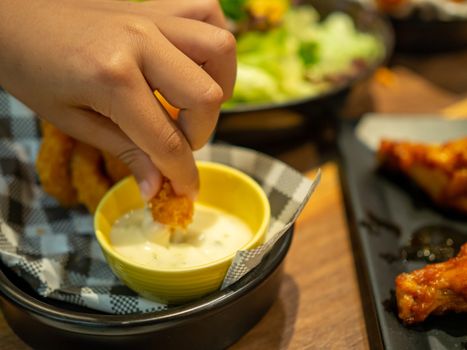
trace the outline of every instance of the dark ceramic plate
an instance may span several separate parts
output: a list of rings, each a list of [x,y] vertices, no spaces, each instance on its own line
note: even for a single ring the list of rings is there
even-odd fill
[[[376,170],[375,152],[367,145],[375,146],[382,136],[411,140],[441,141],[466,135],[467,121],[451,121],[417,118],[410,119],[394,118],[385,118],[363,119],[356,136],[353,126],[345,125],[340,136],[340,151],[342,156],[341,173],[346,202],[347,213],[355,252],[355,256],[370,343],[375,350],[383,348],[396,350],[413,349],[465,349],[467,342],[467,314],[432,316],[420,325],[409,327],[403,325],[398,319],[394,296],[394,279],[399,273],[410,271],[423,266],[428,262],[413,256],[422,237],[429,238],[431,246],[443,245],[447,238],[452,238],[454,248],[467,241],[467,218],[449,212],[445,212],[434,206],[427,197],[404,179],[387,177]],[[403,259],[404,253],[408,254],[408,259]]]
[[[35,349],[156,349],[224,349],[233,343],[258,322],[276,299],[283,273],[283,261],[288,251],[292,239],[293,226],[279,241],[258,266],[243,278],[225,290],[214,293],[198,301],[159,312],[133,315],[108,315],[74,305],[40,297],[21,279],[4,266],[0,268],[0,292],[1,308],[8,323],[17,335]]]

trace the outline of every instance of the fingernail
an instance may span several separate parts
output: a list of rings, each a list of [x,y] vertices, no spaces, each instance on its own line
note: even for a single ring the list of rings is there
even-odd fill
[[[148,181],[147,180],[143,180],[138,183],[138,184],[143,200],[148,201],[151,199],[151,187]]]

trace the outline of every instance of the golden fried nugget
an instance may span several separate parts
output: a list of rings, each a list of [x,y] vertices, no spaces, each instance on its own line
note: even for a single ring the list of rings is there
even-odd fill
[[[80,203],[85,205],[90,212],[94,213],[100,200],[111,186],[110,180],[104,175],[102,170],[103,164],[103,160],[100,151],[86,144],[79,142],[78,141],[72,153],[71,164],[72,183],[78,194],[78,199]]]
[[[169,180],[164,177],[163,179],[161,188],[154,198],[150,200],[149,205],[151,209],[154,220],[167,225],[173,228],[182,228],[184,229],[191,223],[194,209],[193,201],[184,196],[177,196],[174,191]]]
[[[109,153],[102,150],[103,159],[104,157],[105,168],[106,172],[112,180],[113,182],[117,182],[131,174],[131,173],[126,164],[121,161]]]
[[[42,121],[41,126],[43,138],[38,154],[36,162],[36,167],[40,181],[45,192],[57,199],[62,206],[71,206],[77,204],[77,194],[72,184],[71,178],[70,163],[71,156],[76,142],[70,137],[63,133],[48,122]]]

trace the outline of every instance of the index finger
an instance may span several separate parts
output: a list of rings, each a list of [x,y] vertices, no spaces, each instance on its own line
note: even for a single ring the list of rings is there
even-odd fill
[[[180,0],[176,1],[170,0],[158,0],[156,1],[150,1],[142,3],[141,5],[155,8],[158,12],[162,12],[169,15],[183,17],[205,22],[218,27],[226,29],[227,27],[227,22],[221,8],[218,0]]]
[[[230,32],[208,24],[194,20],[174,17],[169,19],[159,19],[158,26],[163,35],[176,47],[205,70],[217,83],[223,89],[223,102],[231,97],[236,76],[236,63],[237,63],[235,38]]]
[[[194,199],[199,186],[198,174],[190,145],[183,134],[154,96],[146,81],[136,68],[131,74],[133,78],[132,83],[115,89],[113,93],[113,113],[112,118],[129,138],[141,149],[146,153],[163,175],[170,179],[177,194],[185,194]]]
[[[180,109],[179,117],[177,122],[187,139],[192,149],[198,149],[206,143],[215,127],[224,95],[223,90],[219,84],[200,66],[172,44],[166,37],[161,34],[157,41],[146,42],[144,50],[140,50],[141,54],[141,69],[145,78],[153,90],[158,90],[167,100],[172,105]]]

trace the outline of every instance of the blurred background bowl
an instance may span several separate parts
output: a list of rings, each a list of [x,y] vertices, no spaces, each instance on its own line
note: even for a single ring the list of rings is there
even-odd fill
[[[334,86],[318,95],[278,103],[244,104],[222,110],[215,138],[217,140],[253,148],[268,152],[278,144],[285,143],[291,143],[304,137],[311,137],[316,140],[326,142],[326,138],[332,138],[326,130],[335,125],[336,119],[343,107],[350,92],[359,84],[363,85],[371,77],[375,70],[389,60],[393,50],[393,33],[390,25],[387,20],[374,11],[356,2],[348,0],[304,0],[296,3],[314,6],[323,19],[334,12],[339,11],[349,14],[358,30],[374,35],[384,45],[384,54],[377,60],[371,63],[356,75]]]
[[[447,21],[435,20],[425,20],[421,18],[415,13],[407,18],[403,19],[392,18],[391,21],[394,29],[396,41],[396,50],[401,52],[412,53],[432,53],[458,50],[467,48],[467,19],[463,20],[451,20]]]
[[[461,1],[446,0],[433,2],[428,0],[424,1],[408,0],[403,1],[385,0],[370,0],[382,13],[386,14],[390,20],[394,30],[395,36],[395,48],[397,52],[412,53],[437,53],[441,52],[465,49],[467,48],[467,5]]]

